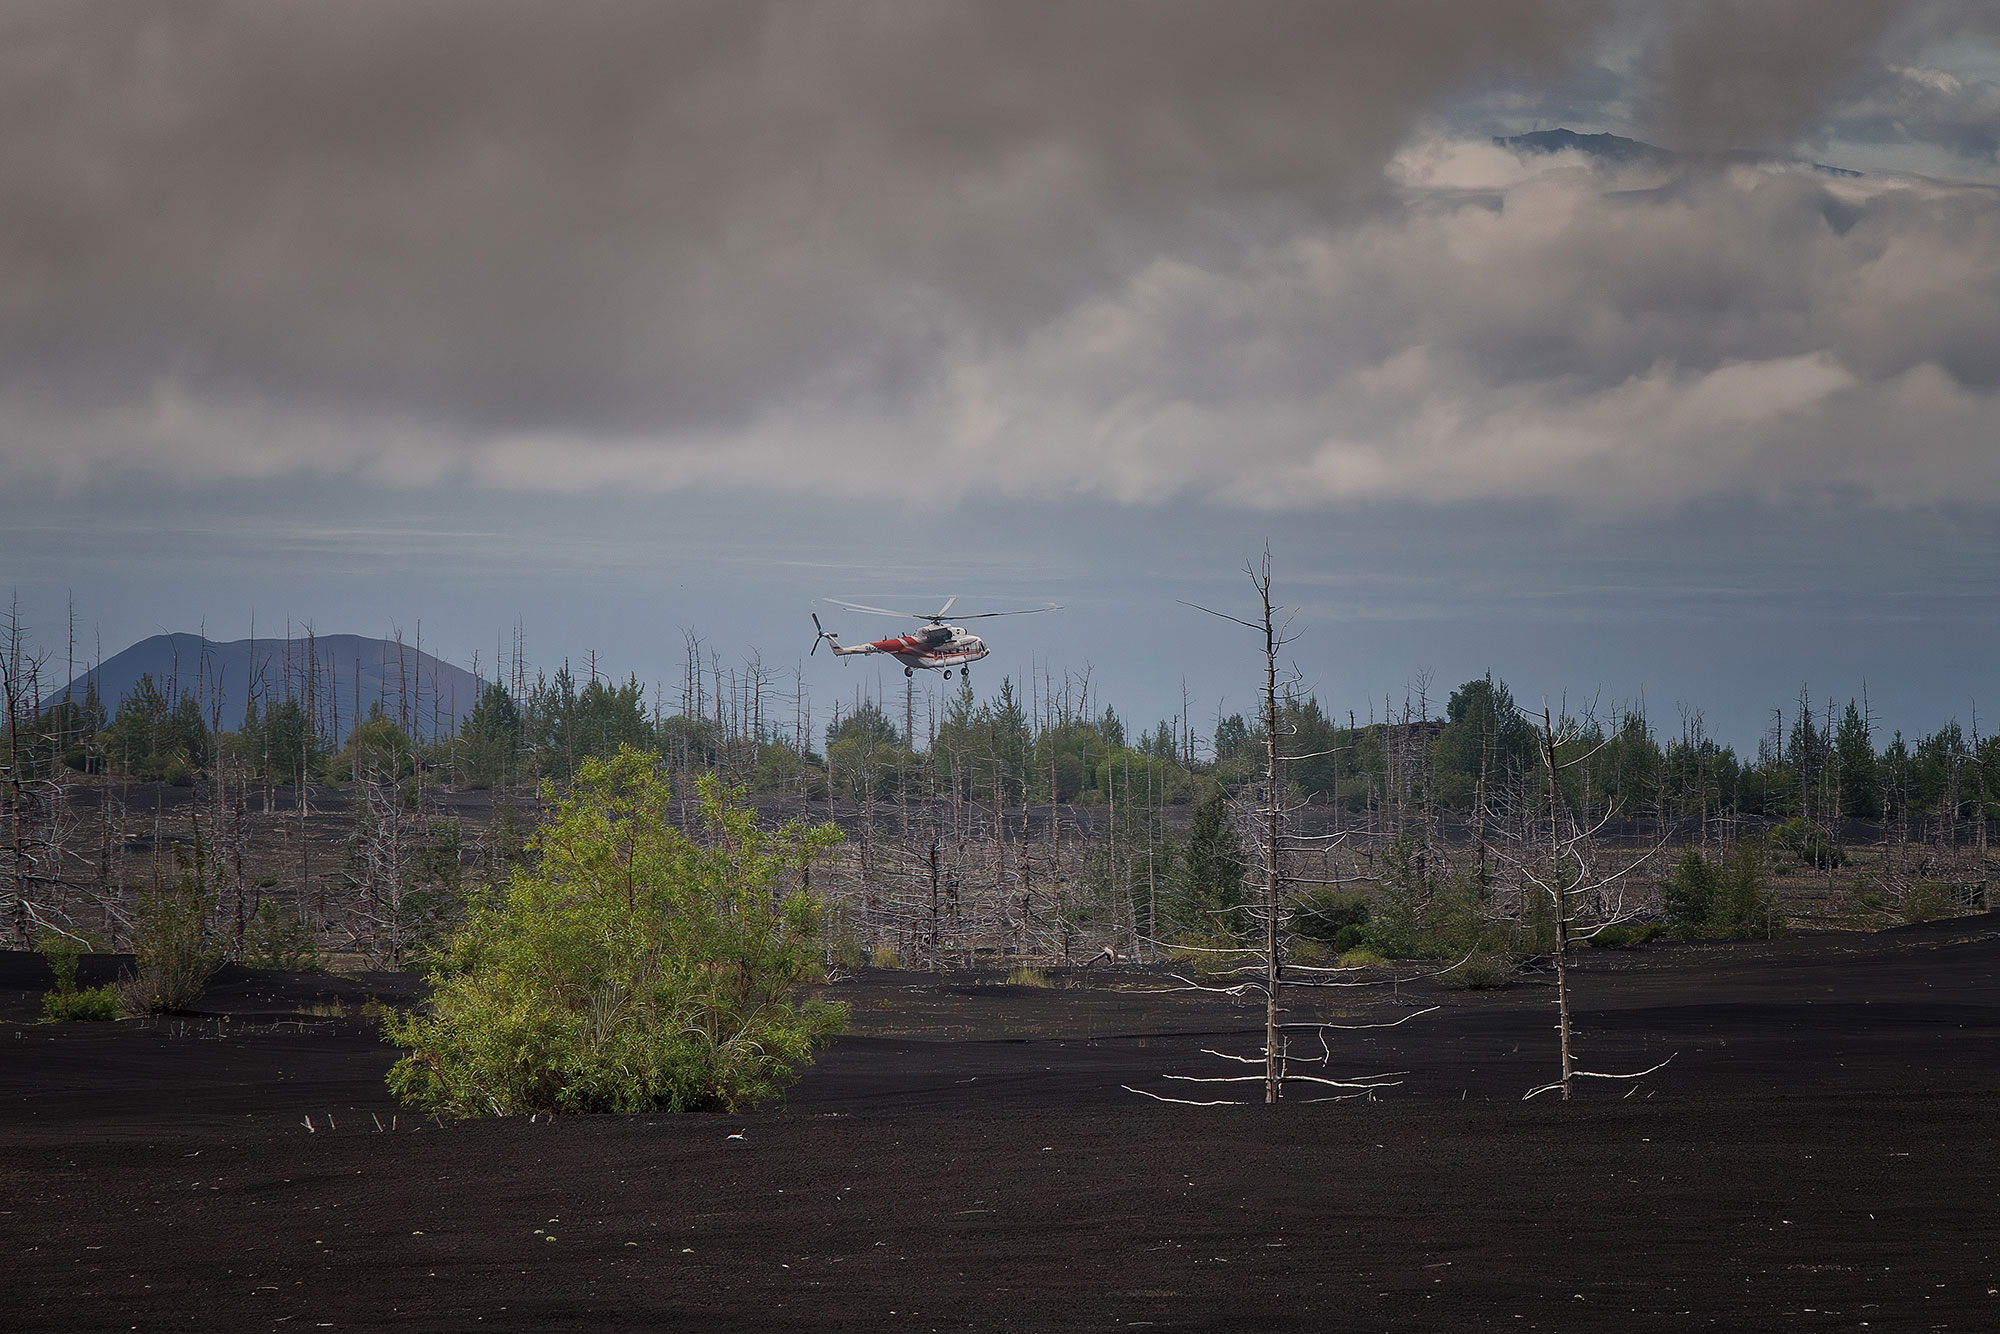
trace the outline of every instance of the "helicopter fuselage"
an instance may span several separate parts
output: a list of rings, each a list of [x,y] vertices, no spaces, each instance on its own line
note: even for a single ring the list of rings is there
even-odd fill
[[[964,670],[969,677],[969,664],[989,656],[983,640],[960,625],[948,624],[945,619],[958,599],[955,594],[935,613],[891,609],[827,599],[835,605],[860,613],[915,619],[927,624],[907,634],[843,647],[834,632],[825,629],[816,610],[812,615],[815,631],[813,653],[824,640],[838,657],[883,653],[902,663],[906,677],[920,669],[938,669],[949,680],[955,667]],[[1013,610],[960,613],[964,619],[1022,615],[1061,609],[1053,603],[1044,607]]]
[[[830,646],[836,655],[886,654],[895,658],[907,668],[942,669],[960,667],[987,657],[989,652],[981,639],[956,626],[936,625],[906,634],[871,642],[846,646],[831,641]]]

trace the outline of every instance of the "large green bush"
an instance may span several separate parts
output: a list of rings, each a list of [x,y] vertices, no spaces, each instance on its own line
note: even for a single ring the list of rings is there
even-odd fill
[[[707,828],[699,842],[669,824],[669,793],[652,756],[622,745],[613,759],[583,761],[566,796],[544,791],[546,822],[534,839],[532,865],[517,870],[496,903],[473,911],[436,961],[434,995],[427,1011],[393,1013],[384,1024],[388,1039],[409,1050],[388,1075],[393,1091],[418,1107],[454,1116],[560,1112],[739,1110],[780,1092],[845,1019],[844,1007],[796,998],[794,988],[817,976],[818,900],[807,891],[784,888],[814,853],[840,839],[832,825],[761,831],[733,793],[704,778],[701,793]]]

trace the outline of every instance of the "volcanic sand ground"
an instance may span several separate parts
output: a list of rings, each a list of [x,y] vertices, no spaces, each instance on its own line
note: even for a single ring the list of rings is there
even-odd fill
[[[1397,1028],[1336,1034],[1334,1074],[1409,1071],[1373,1100],[1222,1107],[1169,1106],[1120,1087],[1211,1098],[1218,1087],[1165,1082],[1163,1073],[1231,1073],[1200,1048],[1254,1052],[1262,1020],[1248,1005],[1158,990],[1158,976],[1095,973],[1088,989],[1040,989],[882,972],[829,988],[853,1007],[853,1024],[779,1109],[741,1116],[521,1119],[440,1125],[395,1106],[381,1082],[391,1058],[361,1006],[412,997],[410,977],[328,978],[226,970],[193,1017],[62,1026],[33,1023],[46,972],[36,955],[0,954],[0,1329],[759,1329],[1956,1330],[2000,1330],[2000,921],[1989,915],[1885,933],[1588,955],[1579,979],[1583,1064],[1610,1071],[1673,1062],[1639,1084],[1581,1080],[1575,1101],[1521,1100],[1555,1065],[1551,987],[1533,979],[1500,992],[1447,992],[1423,982],[1300,1009],[1379,1023],[1440,1004]]]

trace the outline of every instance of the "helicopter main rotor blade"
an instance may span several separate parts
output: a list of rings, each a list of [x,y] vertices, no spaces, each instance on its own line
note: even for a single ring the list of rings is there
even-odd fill
[[[1036,614],[1064,609],[1058,604],[1052,604],[1043,607],[969,614],[954,619],[977,619],[1026,614]]]
[[[838,599],[822,599],[852,611],[924,620],[936,619],[931,614],[888,609],[846,602]]]
[[[849,610],[866,613],[922,620],[934,623],[942,623],[959,597],[953,594],[938,613],[921,613],[857,604],[830,598],[820,599]],[[1033,614],[1064,609],[1058,604],[1050,604],[1042,607],[968,614],[952,618],[956,620],[977,619],[1025,614]]]

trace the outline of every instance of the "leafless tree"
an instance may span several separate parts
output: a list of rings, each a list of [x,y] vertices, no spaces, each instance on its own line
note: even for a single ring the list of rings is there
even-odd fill
[[[1296,1065],[1330,1070],[1334,1058],[1329,1032],[1395,1027],[1431,1010],[1418,1011],[1383,1024],[1355,1024],[1286,1020],[1285,990],[1376,987],[1407,980],[1365,977],[1360,970],[1286,963],[1290,944],[1287,857],[1307,846],[1322,848],[1346,835],[1304,836],[1287,831],[1287,819],[1297,808],[1285,802],[1284,765],[1300,756],[1287,755],[1283,740],[1286,730],[1280,708],[1279,651],[1294,640],[1289,617],[1281,623],[1272,600],[1271,556],[1267,547],[1259,564],[1245,566],[1259,608],[1254,621],[1191,603],[1183,604],[1246,628],[1261,638],[1264,673],[1261,695],[1265,758],[1263,782],[1249,790],[1254,804],[1242,812],[1255,848],[1254,866],[1245,870],[1257,877],[1257,896],[1248,911],[1261,938],[1254,946],[1193,949],[1222,968],[1219,980],[1177,977],[1184,989],[1263,1001],[1265,1024],[1263,1051],[1252,1057],[1203,1048],[1204,1054],[1226,1061],[1263,1067],[1261,1074],[1215,1075],[1167,1074],[1164,1078],[1207,1085],[1262,1084],[1264,1104],[1275,1105],[1283,1099],[1288,1082],[1297,1081],[1331,1091],[1322,1097],[1366,1097],[1397,1082],[1398,1071],[1342,1079],[1298,1071]],[[1240,1101],[1234,1097],[1206,1100],[1171,1098],[1126,1085],[1128,1090],[1157,1100],[1215,1105]],[[1305,1032],[1317,1040],[1318,1053],[1294,1054],[1293,1039]]]
[[[1658,850],[1658,844],[1610,871],[1599,864],[1597,836],[1616,811],[1608,807],[1593,825],[1573,814],[1563,791],[1562,774],[1583,765],[1605,744],[1602,736],[1586,730],[1568,717],[1558,722],[1546,703],[1539,718],[1539,739],[1546,780],[1547,820],[1543,858],[1527,853],[1509,858],[1532,892],[1544,897],[1552,910],[1561,1078],[1528,1091],[1527,1098],[1558,1089],[1567,1101],[1574,1078],[1636,1079],[1660,1069],[1666,1062],[1627,1075],[1579,1069],[1575,1064],[1572,1013],[1571,945],[1634,919],[1638,908],[1627,904],[1623,891],[1629,876]],[[1591,735],[1598,743],[1585,752],[1565,755],[1565,749],[1581,743]]]

